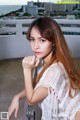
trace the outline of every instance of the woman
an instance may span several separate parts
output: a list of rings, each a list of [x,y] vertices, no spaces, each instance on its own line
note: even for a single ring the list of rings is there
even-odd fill
[[[27,38],[29,41],[34,55],[32,56],[25,57],[22,61],[23,70],[24,76],[25,89],[14,97],[14,98],[9,109],[9,119],[14,110],[15,112],[15,117],[17,117],[17,115],[19,107],[19,100],[24,97],[26,97],[27,102],[32,105],[38,103],[39,103],[40,106],[42,110],[42,119],[40,120],[80,120],[80,111],[79,113],[80,107],[80,77],[76,70],[75,70],[73,62],[71,58],[71,55],[68,48],[66,43],[62,32],[59,26],[56,22],[56,21],[51,19],[47,17],[41,17],[43,18],[39,18],[33,21],[27,32]],[[39,67],[40,63],[41,60],[43,63],[42,67],[38,70],[36,69]],[[32,76],[33,72],[34,74],[34,79]],[[32,71],[36,71],[35,73]]]

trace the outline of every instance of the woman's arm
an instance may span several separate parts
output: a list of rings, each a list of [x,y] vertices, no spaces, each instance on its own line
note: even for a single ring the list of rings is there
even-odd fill
[[[24,77],[25,85],[26,95],[27,101],[29,104],[33,104],[37,103],[45,98],[48,94],[48,89],[45,87],[41,86],[39,87],[35,90],[33,89],[31,75],[31,70],[26,70],[26,72],[24,74],[25,79]]]
[[[37,65],[38,65],[37,61],[35,64],[35,56],[28,56],[30,57],[25,57],[22,62],[23,68],[24,78],[25,86],[25,90],[27,101],[29,104],[34,104],[40,101],[45,98],[48,94],[48,89],[45,87],[41,86],[39,87],[35,90],[33,89],[32,80],[32,76],[33,68]]]
[[[80,112],[79,110],[76,114],[75,119],[76,120],[80,120]]]
[[[19,109],[19,103],[20,99],[25,97],[26,93],[25,95],[25,90],[22,90],[21,92],[14,96],[14,97],[9,107],[8,112],[8,118],[9,120],[11,116],[14,111],[15,119],[17,117]]]
[[[20,99],[25,97],[26,96],[25,89],[23,90],[16,95],[18,97],[19,101]]]

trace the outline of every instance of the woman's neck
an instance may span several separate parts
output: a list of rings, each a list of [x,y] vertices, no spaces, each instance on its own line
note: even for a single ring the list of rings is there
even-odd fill
[[[52,56],[53,58],[53,64],[56,59],[56,56],[53,52],[52,50],[48,55],[44,58],[43,59],[45,65],[48,64],[49,64],[49,61],[50,63]]]

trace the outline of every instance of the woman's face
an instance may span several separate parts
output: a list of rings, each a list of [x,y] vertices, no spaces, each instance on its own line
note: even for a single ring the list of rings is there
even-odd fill
[[[53,46],[52,42],[51,42],[46,39],[42,37],[41,36],[38,30],[34,27],[33,27],[31,31],[30,38],[30,44],[33,52],[36,57],[41,58],[45,58],[49,56],[50,56],[50,55],[52,51]]]

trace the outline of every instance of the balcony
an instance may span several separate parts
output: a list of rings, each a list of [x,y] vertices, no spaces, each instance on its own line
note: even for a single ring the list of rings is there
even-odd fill
[[[28,28],[30,24],[34,19],[18,19],[20,20],[15,19],[7,20],[9,19],[5,20],[0,20],[0,59],[18,58],[21,58],[28,55],[32,54],[28,40],[26,40],[26,35],[25,35]],[[80,20],[76,20],[62,19],[55,19],[59,24],[63,32],[67,43],[72,53],[73,57],[80,58],[80,53],[79,55],[80,51]]]

